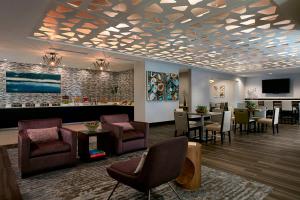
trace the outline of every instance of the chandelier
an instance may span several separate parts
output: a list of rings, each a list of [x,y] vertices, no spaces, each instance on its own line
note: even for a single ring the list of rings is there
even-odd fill
[[[42,58],[45,65],[53,67],[55,67],[61,64],[62,58],[63,57],[58,57],[58,54],[54,52],[49,52],[51,53],[46,53]]]
[[[100,70],[101,71],[109,71],[110,63],[101,58],[102,59],[97,59],[93,64],[95,68]]]

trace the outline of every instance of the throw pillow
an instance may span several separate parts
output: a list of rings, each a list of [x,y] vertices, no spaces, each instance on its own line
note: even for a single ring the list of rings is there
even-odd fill
[[[44,142],[54,141],[59,139],[58,130],[58,128],[56,127],[51,127],[51,128],[33,129],[27,129],[27,134],[31,141],[35,143],[39,143]]]
[[[120,122],[118,123],[111,123],[114,125],[122,127],[124,131],[127,131],[134,130],[134,127],[128,122]]]
[[[136,174],[140,172],[143,166],[147,156],[148,152],[147,151],[143,153],[140,161],[137,167],[134,172],[134,174]]]

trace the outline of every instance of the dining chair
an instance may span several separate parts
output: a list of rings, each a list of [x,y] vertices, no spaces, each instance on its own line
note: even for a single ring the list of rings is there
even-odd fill
[[[255,110],[254,113],[253,117],[251,118],[255,120],[257,126],[257,130],[260,131],[260,127],[258,123],[257,122],[258,120],[262,118],[266,118],[267,116],[267,108],[263,106],[259,106],[258,109]]]
[[[273,110],[273,102],[271,101],[266,100],[265,102],[264,100],[264,105],[267,109],[268,110]]]
[[[234,108],[230,106],[229,108],[228,106],[228,110],[231,111],[231,125],[233,126],[235,123]]]
[[[273,130],[273,134],[275,134],[275,126],[277,130],[277,135],[279,132],[279,126],[278,128],[279,120],[279,116],[280,108],[276,107],[275,109],[274,107],[273,113],[273,117],[271,118],[262,118],[257,121],[259,123],[257,124],[267,125],[265,126],[271,125]]]
[[[188,113],[184,111],[185,112],[179,112],[175,111],[174,113],[175,125],[175,132],[174,136],[177,137],[177,136],[186,135],[189,139],[190,137],[190,132],[194,130],[195,136],[198,129],[200,135],[201,124],[193,122],[189,122]]]
[[[235,110],[234,108],[235,122],[234,129],[234,133],[236,133],[237,125],[238,123],[240,128],[240,133],[242,133],[242,130],[243,124],[246,128],[247,134],[248,134],[251,128],[251,124],[252,126],[253,124],[255,129],[255,120],[251,119],[250,120],[250,115],[248,109],[242,109],[236,108]]]
[[[221,134],[221,142],[223,145],[224,138],[227,132],[229,139],[229,143],[231,143],[231,132],[230,134],[231,128],[231,111],[223,111],[221,123],[220,124],[218,123],[210,124],[205,127],[206,129],[206,142],[207,144],[208,132],[210,131],[212,132],[212,136],[214,141],[216,141],[216,134],[219,133]]]
[[[277,107],[281,109],[282,109],[282,101],[273,101],[273,108]]]
[[[281,122],[284,123],[288,123],[292,124],[295,120],[294,119],[292,101],[282,101],[282,105],[281,114]]]
[[[257,117],[266,118],[266,114],[267,110],[266,107],[262,106],[261,106],[259,107],[258,108],[258,109],[254,111],[254,117]]]
[[[243,102],[239,102],[241,103],[237,103],[237,108],[244,109],[246,106],[247,105]]]

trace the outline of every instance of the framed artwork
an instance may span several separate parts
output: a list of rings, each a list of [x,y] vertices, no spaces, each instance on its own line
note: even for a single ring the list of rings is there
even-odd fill
[[[150,101],[177,101],[179,98],[179,78],[178,74],[173,73],[155,72],[151,71],[147,71],[146,73],[147,87],[147,100]]]
[[[34,73],[22,72],[17,72],[7,71],[6,74],[6,92],[9,93],[61,93],[61,75],[57,74]]]
[[[147,76],[147,100],[150,101],[161,101],[165,100],[165,94],[166,74],[161,72],[156,72],[148,71],[146,72]]]
[[[220,88],[220,98],[224,98],[225,96],[225,85],[221,85]]]
[[[178,74],[172,73],[168,73],[166,77],[166,100],[171,101],[175,101],[179,100],[179,78]]]
[[[214,98],[218,98],[219,96],[219,89],[217,85],[213,85],[212,88],[212,94]]]

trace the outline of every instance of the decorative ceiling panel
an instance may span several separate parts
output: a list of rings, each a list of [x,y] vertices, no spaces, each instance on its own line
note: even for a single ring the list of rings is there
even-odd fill
[[[130,55],[162,60],[198,67],[233,73],[240,73],[276,69],[297,67],[300,62],[300,40],[299,25],[290,19],[286,19],[280,15],[276,4],[269,0],[134,0],[57,0],[44,17],[32,34],[36,38],[80,45],[87,47],[114,51]]]

